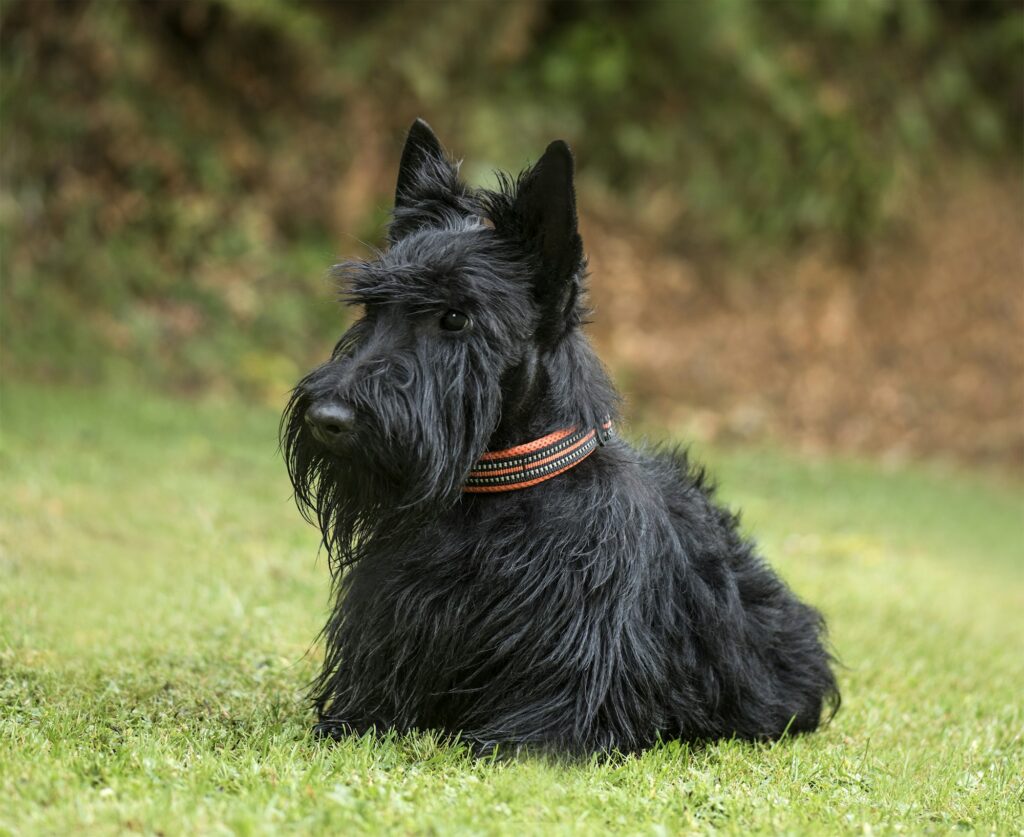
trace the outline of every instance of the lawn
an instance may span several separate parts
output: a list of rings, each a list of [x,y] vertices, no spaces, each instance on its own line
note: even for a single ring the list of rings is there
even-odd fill
[[[894,469],[850,461],[812,460],[767,450],[703,451],[729,503],[743,508],[745,524],[796,591],[824,609],[842,660],[843,709],[821,733],[768,746],[725,742],[695,750],[672,741],[644,755],[564,765],[537,759],[479,761],[429,735],[323,743],[311,739],[303,690],[319,658],[312,641],[324,618],[329,580],[315,534],[296,514],[276,447],[276,414],[237,403],[195,403],[136,393],[102,393],[9,385],[3,390],[0,463],[0,833],[349,831],[662,834],[715,829],[727,832],[951,831],[1022,833],[1024,784],[1024,487],[1011,481],[932,465]]]

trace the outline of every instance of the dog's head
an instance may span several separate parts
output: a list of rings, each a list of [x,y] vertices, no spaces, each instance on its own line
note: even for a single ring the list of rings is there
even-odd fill
[[[582,284],[585,268],[576,216],[572,156],[564,141],[552,142],[538,162],[515,180],[502,177],[499,191],[471,190],[458,178],[458,166],[447,158],[429,126],[419,119],[409,131],[400,165],[388,247],[371,259],[336,266],[346,302],[361,309],[358,317],[337,344],[330,359],[299,382],[283,418],[282,442],[298,502],[317,517],[329,546],[341,516],[364,520],[387,511],[454,502],[473,463],[493,440],[529,432],[529,422],[590,423],[614,401],[608,383],[579,329],[583,317]],[[351,524],[333,543],[354,535]]]

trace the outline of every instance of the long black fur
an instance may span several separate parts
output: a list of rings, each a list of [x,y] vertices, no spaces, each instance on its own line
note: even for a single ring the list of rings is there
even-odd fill
[[[364,309],[325,363],[299,382],[282,420],[282,444],[298,505],[320,527],[333,570],[335,606],[323,633],[327,656],[312,693],[321,732],[336,735],[368,730],[430,728],[458,734],[480,747],[536,747],[555,752],[638,751],[660,739],[772,738],[815,729],[838,695],[819,613],[797,599],[738,532],[737,517],[716,503],[706,475],[679,449],[638,450],[618,436],[569,472],[528,489],[496,494],[464,494],[461,486],[477,457],[570,426],[591,426],[617,411],[617,393],[582,331],[585,264],[576,224],[571,155],[564,143],[554,142],[536,165],[496,191],[474,190],[463,184],[426,123],[416,121],[403,154],[388,249],[372,260],[337,266],[348,301]],[[323,445],[304,420],[312,404],[342,403],[355,412],[355,424],[343,439]],[[438,321],[450,309],[466,313],[472,324],[460,333],[444,331]]]

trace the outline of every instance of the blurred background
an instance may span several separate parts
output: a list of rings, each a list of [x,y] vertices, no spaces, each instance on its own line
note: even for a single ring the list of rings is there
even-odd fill
[[[382,242],[404,133],[414,116],[427,118],[472,182],[490,184],[493,168],[520,170],[555,137],[568,139],[577,156],[583,231],[592,266],[593,337],[627,396],[633,419],[714,442],[767,440],[812,451],[844,451],[896,460],[936,457],[1017,470],[1024,461],[1024,12],[1010,0],[849,0],[681,2],[403,2],[293,3],[286,0],[193,0],[189,2],[56,2],[5,0],[0,4],[2,139],[0,207],[2,374],[6,381],[148,388],[188,398],[212,394],[280,407],[300,373],[324,357],[346,324],[325,271],[331,263]]]
[[[0,753],[0,834],[282,832],[622,831],[935,832],[1017,833],[1020,828],[1024,670],[1024,76],[1024,4],[1019,0],[494,0],[315,3],[290,0],[0,0]],[[829,729],[794,747],[659,749],[648,758],[575,767],[464,763],[428,737],[322,747],[310,740],[304,689],[317,670],[330,583],[317,532],[297,515],[276,443],[279,413],[299,376],[326,357],[347,323],[327,270],[382,243],[405,133],[415,116],[427,119],[476,185],[532,163],[556,136],[576,151],[581,225],[592,268],[593,338],[626,397],[627,434],[690,441],[775,569],[829,620],[845,706]]]

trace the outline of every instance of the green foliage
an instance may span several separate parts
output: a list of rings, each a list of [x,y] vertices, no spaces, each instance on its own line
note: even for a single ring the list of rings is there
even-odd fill
[[[756,0],[558,3],[553,0],[296,4],[285,0],[198,0],[188,3],[48,3],[8,0],[0,7],[3,141],[0,174],[4,366],[24,373],[82,379],[131,376],[184,388],[215,385],[273,398],[339,329],[322,284],[325,266],[364,239],[380,241],[402,132],[420,113],[474,163],[468,174],[479,180],[493,167],[520,168],[554,136],[566,136],[578,148],[589,208],[673,245],[699,244],[738,252],[782,248],[815,237],[857,252],[881,229],[894,194],[947,153],[1002,156],[1020,148],[1022,117],[1019,91],[1024,19],[1017,3],[906,0],[762,2]]]
[[[822,733],[765,747],[728,742],[692,749],[672,742],[641,756],[563,765],[538,760],[478,761],[429,734],[324,744],[312,740],[302,693],[319,660],[306,650],[325,616],[329,580],[313,534],[288,501],[287,479],[274,450],[277,413],[234,402],[194,403],[149,395],[19,386],[5,388],[0,407],[0,834],[138,831],[144,833],[399,833],[577,834],[977,832],[1015,834],[1022,820],[1024,661],[1018,651],[1024,624],[1020,560],[1021,488],[928,468],[889,472],[851,462],[796,460],[771,451],[707,452],[727,500],[744,508],[746,525],[797,592],[824,608],[842,662],[843,709]]]
[[[1010,3],[990,9],[899,0],[872,2],[728,2],[720,3],[647,3],[624,10],[612,3],[560,31],[542,57],[531,90],[580,117],[575,129],[586,144],[584,152],[617,190],[636,197],[667,189],[676,192],[681,223],[706,237],[735,245],[791,242],[809,236],[832,236],[851,248],[861,248],[880,227],[884,197],[901,165],[920,170],[921,156],[944,145],[990,152],[1019,141],[1020,106],[1012,79],[1019,77],[1024,22]]]

